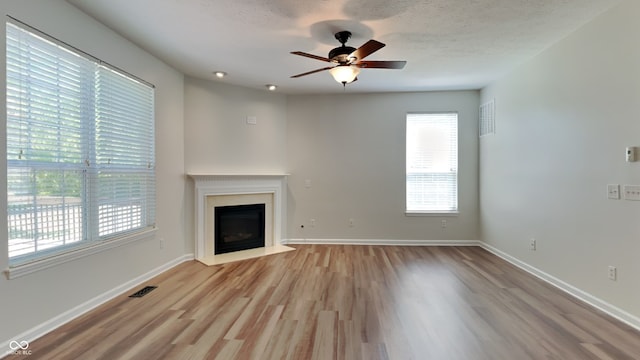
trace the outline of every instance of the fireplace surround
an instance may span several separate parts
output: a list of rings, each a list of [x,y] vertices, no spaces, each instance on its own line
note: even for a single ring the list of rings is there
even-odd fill
[[[195,249],[196,259],[207,265],[213,265],[287,251],[295,249],[282,245],[283,233],[286,228],[286,174],[188,174],[195,181],[195,196],[196,240]],[[216,254],[215,237],[215,207],[248,205],[265,204],[264,247],[218,254]]]

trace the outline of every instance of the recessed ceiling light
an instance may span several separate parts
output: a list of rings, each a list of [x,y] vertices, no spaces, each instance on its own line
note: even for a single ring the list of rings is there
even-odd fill
[[[212,73],[218,78],[223,78],[228,74],[225,72],[220,71],[216,71]]]
[[[272,84],[268,84],[264,86],[270,91],[275,91],[277,88],[277,86]]]

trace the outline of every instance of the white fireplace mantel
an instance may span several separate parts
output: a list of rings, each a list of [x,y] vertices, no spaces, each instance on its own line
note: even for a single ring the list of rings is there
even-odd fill
[[[262,250],[251,250],[236,252],[247,255],[248,258],[280,252],[279,249],[285,251],[294,249],[282,246],[283,233],[286,228],[286,204],[287,174],[187,174],[195,181],[196,229],[196,259],[208,265],[227,262],[226,259],[231,258],[236,259],[238,255],[225,254],[217,255],[207,253],[205,243],[213,239],[207,239],[207,218],[212,214],[207,214],[207,198],[211,196],[232,195],[273,194],[273,244]]]

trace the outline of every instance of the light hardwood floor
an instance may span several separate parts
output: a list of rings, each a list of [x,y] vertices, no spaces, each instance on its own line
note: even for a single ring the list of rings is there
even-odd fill
[[[147,283],[159,287],[142,298],[128,298],[135,288],[32,343],[30,359],[367,359],[491,359],[525,360],[530,359],[640,359],[640,333],[529,275],[478,247],[429,247],[296,245],[297,251],[208,268],[195,261],[182,264]]]

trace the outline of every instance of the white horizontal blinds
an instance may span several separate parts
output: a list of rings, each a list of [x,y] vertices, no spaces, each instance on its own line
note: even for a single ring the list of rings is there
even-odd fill
[[[115,72],[43,36],[36,35],[14,24],[6,23],[7,83],[7,168],[9,256],[12,265],[94,242],[105,237],[153,226],[155,209],[153,88]]]
[[[6,95],[7,111],[7,155],[9,256],[14,257],[43,251],[83,240],[82,225],[82,198],[84,149],[82,143],[82,120],[88,110],[85,105],[87,98],[92,96],[90,73],[92,66],[91,62],[62,49],[54,44],[8,23],[6,27],[7,89]]]
[[[408,212],[457,212],[458,128],[458,113],[425,113],[423,114],[408,114],[406,126],[406,204]]]
[[[154,99],[153,88],[131,80],[107,68],[99,67],[97,74],[96,131],[95,135],[96,153],[98,209],[98,228],[99,236],[111,235],[138,229],[153,225],[155,221],[155,194],[154,123],[153,119]]]

